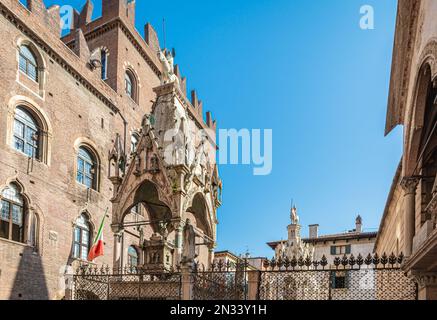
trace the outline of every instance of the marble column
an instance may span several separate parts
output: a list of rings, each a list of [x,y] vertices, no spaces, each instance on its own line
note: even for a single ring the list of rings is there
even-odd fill
[[[122,263],[121,259],[122,251],[121,245],[122,247],[122,231],[117,231],[119,232],[114,232],[114,244],[113,264],[113,269],[117,271],[121,269],[122,267],[121,263]]]
[[[183,237],[183,224],[181,221],[177,221],[174,226],[175,228],[175,249],[174,262],[177,266],[180,262],[182,257]]]
[[[415,235],[415,202],[416,192],[417,186],[419,182],[419,178],[415,177],[406,177],[401,181],[401,185],[404,191],[404,253],[406,257],[412,256],[413,250],[413,239]]]

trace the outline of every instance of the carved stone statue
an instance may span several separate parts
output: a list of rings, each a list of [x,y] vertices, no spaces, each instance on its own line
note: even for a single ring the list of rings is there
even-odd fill
[[[196,249],[195,244],[195,231],[189,219],[187,219],[186,222],[183,233],[184,240],[183,245],[183,250],[182,254],[183,258],[183,261],[188,262],[193,262],[196,256],[195,249]]]
[[[135,172],[133,172],[137,175],[139,175],[141,172],[141,160],[139,156],[137,155],[136,154],[135,161]]]
[[[297,225],[299,224],[299,217],[297,213],[297,208],[295,207],[294,206],[291,210],[291,216],[290,216],[292,224]]]
[[[164,240],[167,240],[168,234],[167,226],[168,224],[167,222],[161,221],[158,226],[159,230],[159,234],[162,236]]]
[[[142,127],[142,131],[143,135],[147,135],[149,132],[151,128],[151,115],[149,114],[145,114],[143,117],[141,127]]]
[[[165,54],[161,49],[158,53],[158,57],[162,65],[163,69],[161,81],[163,85],[168,83],[175,82],[179,87],[179,78],[175,75],[174,70],[174,58],[170,52],[166,50],[165,49]]]

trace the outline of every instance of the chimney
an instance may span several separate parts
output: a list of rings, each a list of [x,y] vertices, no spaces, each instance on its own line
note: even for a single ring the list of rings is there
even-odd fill
[[[360,215],[358,215],[356,219],[356,223],[355,221],[356,226],[355,230],[357,233],[361,233],[362,231],[362,219]]]
[[[309,226],[309,237],[310,239],[314,239],[318,238],[318,230],[319,226],[318,224],[314,224]]]

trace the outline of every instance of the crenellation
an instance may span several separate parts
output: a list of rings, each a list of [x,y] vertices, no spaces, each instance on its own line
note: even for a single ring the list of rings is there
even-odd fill
[[[192,90],[191,93],[191,103],[194,108],[197,109],[198,105],[199,101],[198,103],[198,98],[196,90]]]
[[[74,46],[73,51],[80,59],[86,62],[89,62],[90,55],[90,51],[87,43],[81,29],[77,29],[76,31],[75,29],[75,42]]]
[[[150,23],[146,23],[145,27],[144,28],[144,36],[145,41],[149,47],[150,47],[156,52],[158,52],[160,49],[160,45],[158,37],[156,32],[152,25]]]
[[[93,3],[89,0],[87,0],[86,4],[83,7],[79,15],[78,20],[78,25],[76,25],[80,28],[88,24],[92,21],[93,7],[94,9]]]

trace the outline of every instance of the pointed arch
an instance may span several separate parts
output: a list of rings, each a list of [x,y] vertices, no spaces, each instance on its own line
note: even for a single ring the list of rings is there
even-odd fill
[[[210,238],[214,239],[213,221],[211,221],[211,213],[206,199],[203,193],[197,191],[191,199],[186,212],[191,213],[194,217],[196,221],[196,227],[200,229],[206,235]]]
[[[16,180],[8,182],[0,191],[0,237],[1,238],[21,243],[29,243],[29,218],[31,215],[29,211],[30,203],[29,197],[25,194],[23,185]]]
[[[137,104],[139,103],[139,99],[140,83],[140,79],[134,67],[129,63],[125,62],[124,67],[124,74],[123,78],[124,84],[123,86],[124,92],[127,95]]]

